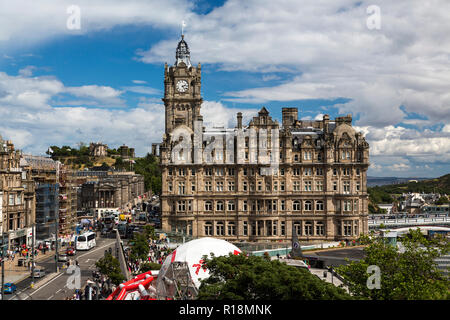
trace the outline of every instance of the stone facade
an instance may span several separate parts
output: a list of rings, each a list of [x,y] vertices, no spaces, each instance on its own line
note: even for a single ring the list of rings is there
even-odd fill
[[[118,151],[121,158],[126,159],[135,158],[135,150],[134,148],[130,148],[127,146],[126,145],[122,145],[116,150]]]
[[[103,174],[97,176],[91,175],[89,181],[84,182],[81,186],[80,201],[80,206],[79,210],[88,211],[86,210],[101,208],[125,208],[132,201],[145,193],[144,176],[132,172],[115,172],[117,173]],[[90,172],[78,172],[77,175],[85,175]]]
[[[294,231],[302,241],[325,240],[351,240],[368,231],[368,216],[367,171],[369,164],[369,147],[362,134],[354,131],[351,114],[331,120],[327,114],[317,121],[298,120],[298,108],[282,108],[282,126],[271,117],[265,107],[244,127],[242,123],[242,114],[238,113],[236,128],[204,129],[200,109],[202,100],[200,93],[201,66],[187,68],[185,55],[183,62],[177,59],[176,65],[169,68],[165,64],[164,79],[165,93],[163,99],[166,111],[166,129],[159,149],[162,172],[162,190],[161,201],[163,230],[183,232],[194,237],[211,236],[231,241],[290,241]],[[263,158],[277,163],[276,170],[269,169]],[[177,148],[183,143],[188,143],[189,148]],[[219,142],[223,148],[209,148]],[[251,137],[256,134],[256,140]]]
[[[20,165],[21,156],[21,152],[15,149],[14,144],[10,141],[3,140],[0,135],[0,192],[2,192],[2,232],[8,234],[9,242],[9,247],[13,247],[17,245],[25,244],[29,244],[31,240],[30,233],[33,221],[33,210],[27,210],[25,206],[25,200],[30,198],[24,187],[24,183],[27,173],[23,171]]]
[[[108,146],[99,142],[97,143],[90,143],[89,149],[90,153],[91,156],[96,157],[106,157],[107,155]]]

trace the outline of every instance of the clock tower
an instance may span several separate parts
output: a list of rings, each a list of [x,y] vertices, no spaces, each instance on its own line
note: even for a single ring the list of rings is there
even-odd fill
[[[166,135],[171,133],[177,126],[184,125],[194,131],[194,122],[200,114],[200,109],[202,101],[201,92],[201,67],[200,62],[196,68],[191,65],[189,47],[184,39],[184,35],[182,35],[176,50],[176,60],[174,66],[168,67],[167,63],[165,64],[164,79],[164,96],[163,100],[165,107],[165,131]]]

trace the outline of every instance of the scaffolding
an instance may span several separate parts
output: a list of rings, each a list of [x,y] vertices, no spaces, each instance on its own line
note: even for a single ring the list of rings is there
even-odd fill
[[[171,263],[167,263],[170,261],[166,261],[166,266],[163,266],[159,272],[156,286],[158,299],[189,300],[195,299],[198,293],[198,290],[192,279],[187,262],[179,262],[175,261]]]

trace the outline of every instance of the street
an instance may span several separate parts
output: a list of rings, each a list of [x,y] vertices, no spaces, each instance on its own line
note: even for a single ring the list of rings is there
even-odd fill
[[[55,275],[55,269],[54,256],[50,258],[40,262],[38,265],[46,268],[46,276],[42,279],[35,279],[35,285],[47,278],[54,277],[43,285],[33,289],[30,288],[31,281],[30,277],[16,284],[17,290],[13,295],[5,294],[5,300],[25,300],[29,299],[36,300],[62,300],[73,295],[74,289],[68,288],[70,274],[66,272],[66,268],[62,268],[63,262],[58,263],[60,272]],[[95,262],[99,259],[103,257],[105,250],[112,248],[114,251],[115,239],[110,239],[97,237],[97,246],[88,251],[77,251],[75,256],[69,257],[73,260],[78,260],[81,275],[81,286],[83,289],[88,279],[92,279],[92,271],[95,270]]]

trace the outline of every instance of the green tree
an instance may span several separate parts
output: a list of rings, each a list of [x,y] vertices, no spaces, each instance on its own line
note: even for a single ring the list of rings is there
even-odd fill
[[[204,256],[203,267],[208,268],[210,277],[201,281],[201,285],[199,289],[198,299],[207,300],[221,300],[225,299],[240,300],[319,300],[342,299],[352,299],[345,290],[323,281],[306,270],[287,265],[277,260],[271,260],[264,257],[252,256],[247,257],[243,254],[236,255],[230,254],[229,256],[211,257]]]
[[[438,205],[448,204],[449,202],[448,198],[445,196],[441,196],[443,197],[440,197],[438,201],[437,200],[435,204]]]
[[[401,238],[401,245],[395,246],[388,243],[381,237],[371,238],[370,243],[365,249],[366,257],[357,262],[352,262],[347,265],[343,265],[337,268],[338,273],[342,275],[349,283],[350,292],[356,297],[365,299],[388,300],[402,300],[417,299],[421,300],[432,299],[449,299],[449,282],[438,269],[434,259],[449,251],[449,243],[443,237],[427,240],[418,229],[409,231],[406,237]],[[367,285],[368,278],[372,275],[367,272],[369,265],[379,266],[380,270],[380,289],[369,289]]]
[[[148,238],[145,233],[135,233],[133,239],[131,247],[131,252],[130,257],[134,260],[142,259],[142,260],[146,261],[148,256],[149,250]]]
[[[95,264],[100,273],[106,276],[111,279],[111,282],[116,285],[118,285],[124,281],[125,279],[120,268],[120,264],[118,260],[108,252],[106,252],[104,257],[98,260]]]
[[[162,265],[158,263],[147,262],[142,264],[141,263],[139,271],[143,273],[151,270],[160,270],[160,269]]]
[[[129,165],[125,163],[121,157],[119,157],[115,159],[115,162],[114,166],[116,170],[118,170],[125,169],[129,167]]]
[[[136,159],[136,163],[134,165],[134,170],[135,172],[144,176],[146,190],[152,190],[156,194],[160,194],[162,189],[162,173],[159,164],[159,159],[151,154],[147,153],[147,154],[144,158],[140,158]]]
[[[154,240],[158,239],[156,237],[155,230],[154,226],[150,225],[145,225],[144,228],[144,233],[147,239],[151,239]]]

